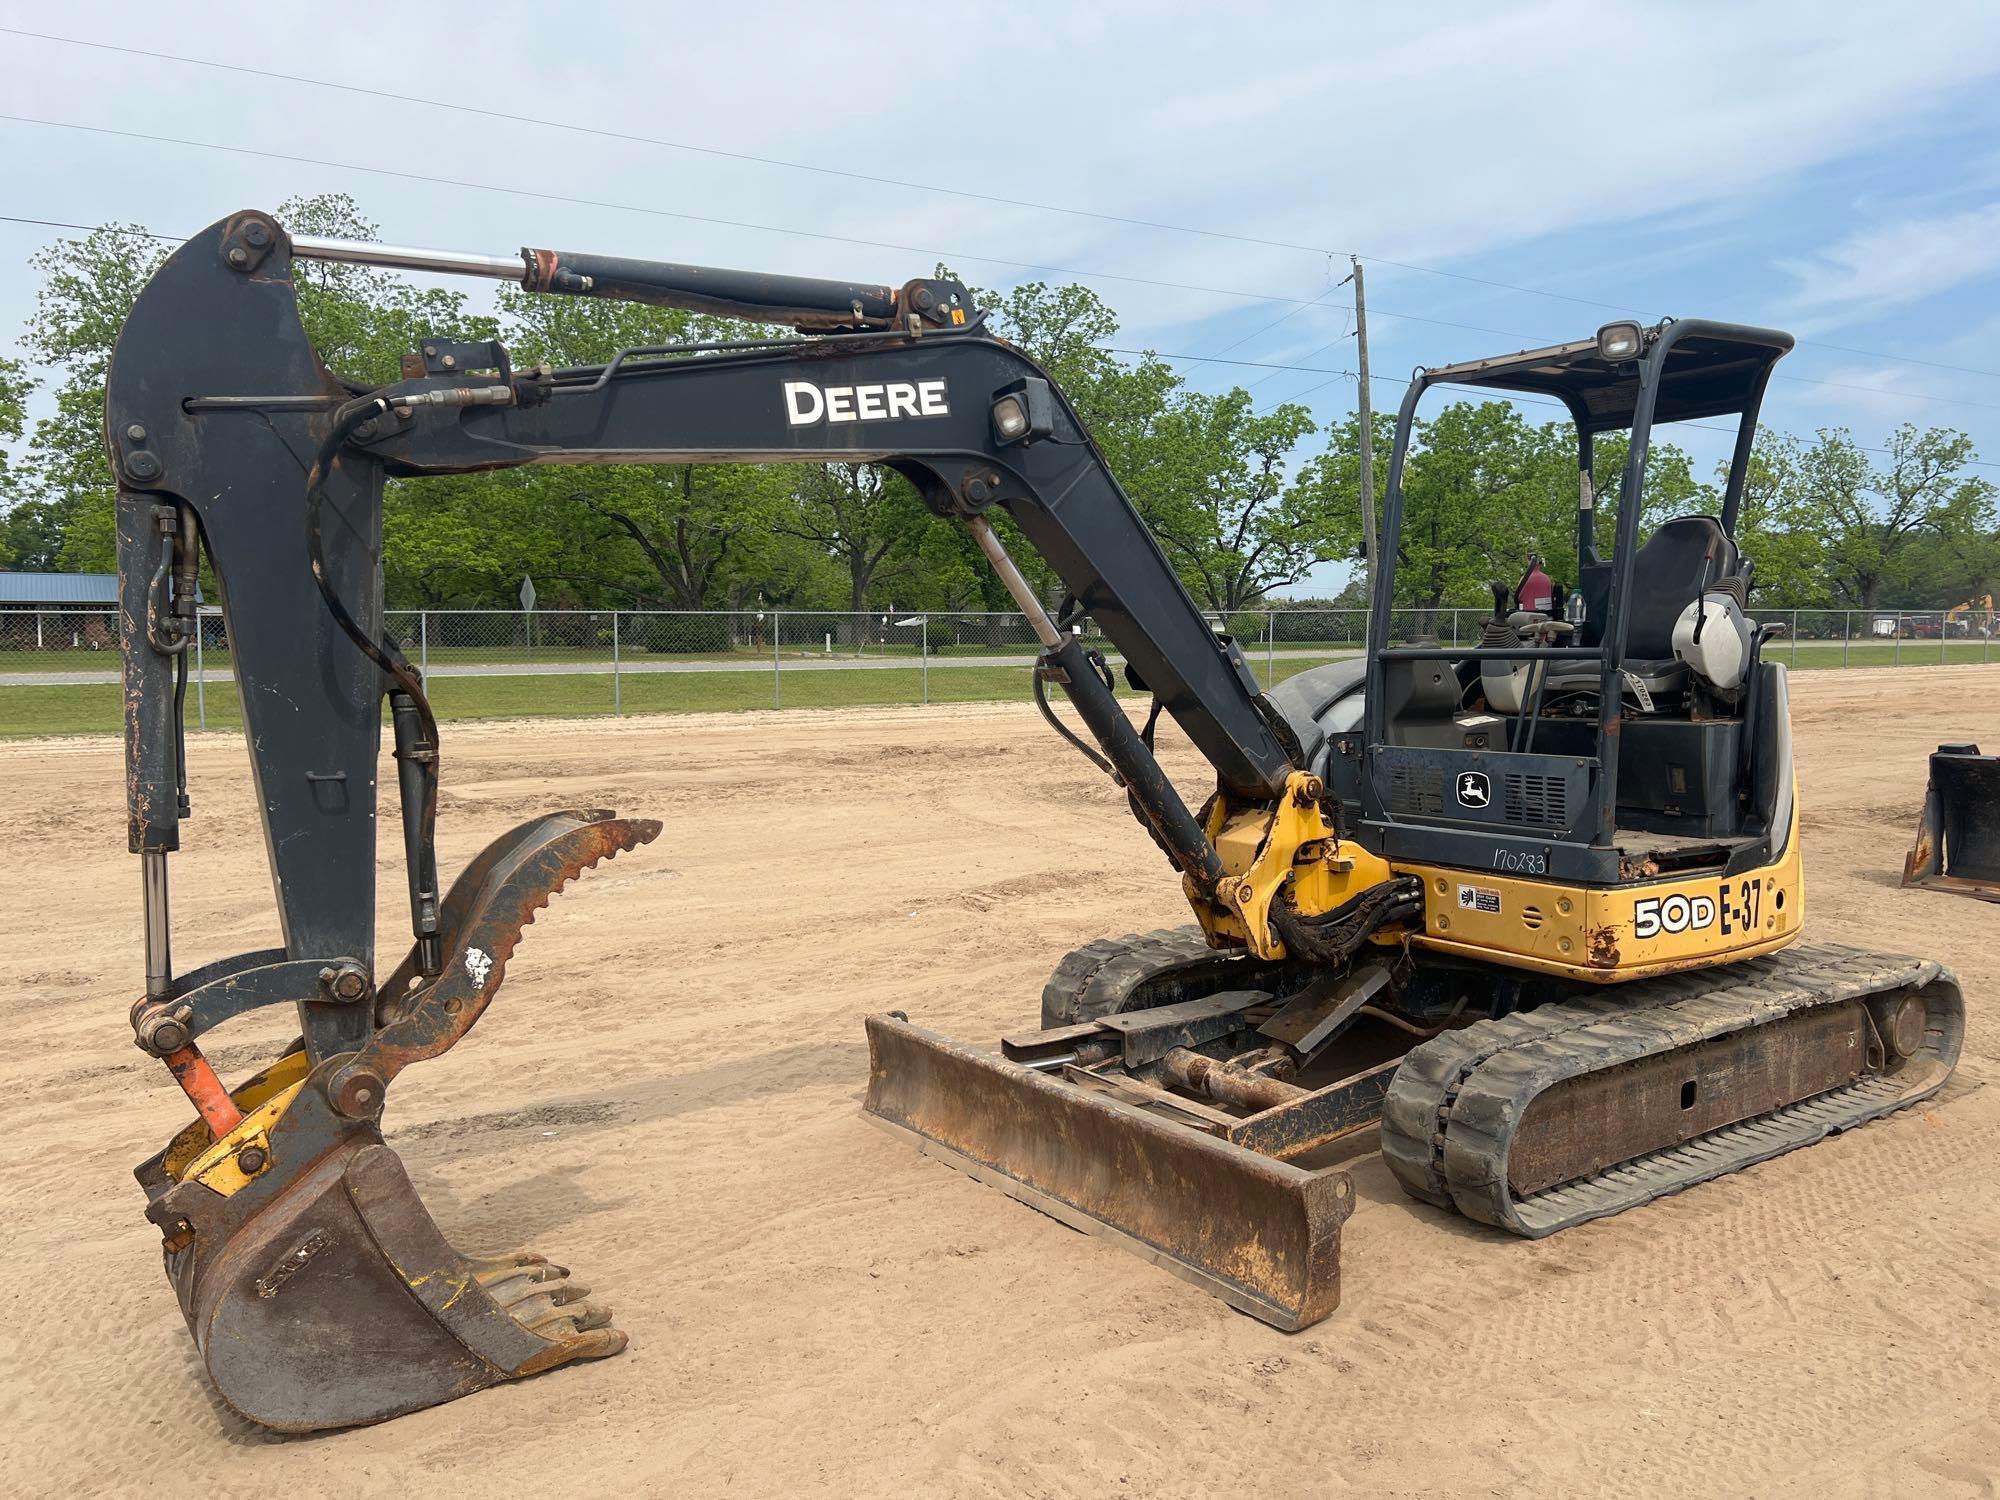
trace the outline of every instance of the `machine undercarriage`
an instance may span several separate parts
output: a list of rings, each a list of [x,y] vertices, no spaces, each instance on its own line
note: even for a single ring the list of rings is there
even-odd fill
[[[1715,974],[1685,972],[1607,989],[1529,981],[1504,967],[1438,963],[1391,947],[1295,991],[1298,968],[1217,955],[1192,927],[1093,943],[1067,956],[1044,991],[1044,1030],[1002,1037],[996,1054],[945,1042],[894,1018],[872,1018],[869,1112],[940,1158],[1085,1231],[1106,1232],[1242,1310],[1288,1331],[1313,1323],[1339,1305],[1338,1236],[1353,1200],[1342,1161],[1372,1126],[1395,1179],[1412,1197],[1532,1239],[1624,1210],[1846,1130],[1935,1094],[1956,1064],[1965,1024],[1958,984],[1934,962],[1800,944]],[[1119,1134],[1137,1114],[1210,1139],[1195,1200],[1228,1176],[1247,1176],[1283,1204],[1267,1218],[1202,1210],[1164,1217],[1155,1194],[1182,1169],[1177,1145],[1105,1173],[1101,1137]],[[1032,1150],[1021,1127],[1057,1079],[1101,1117],[1057,1133],[1065,1151]],[[950,1048],[951,1077],[930,1073],[927,1053]],[[1190,1243],[1182,1219],[1203,1227]]]

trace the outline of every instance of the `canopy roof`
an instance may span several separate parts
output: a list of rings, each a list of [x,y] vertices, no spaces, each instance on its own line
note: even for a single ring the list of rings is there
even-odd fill
[[[1793,336],[1780,331],[1741,325],[1692,320],[1664,323],[1645,332],[1647,351],[1664,338],[1668,349],[1653,421],[1660,423],[1742,412],[1756,404],[1771,366],[1793,348]],[[1428,384],[1451,383],[1554,397],[1568,407],[1581,430],[1592,432],[1630,427],[1640,388],[1637,360],[1613,364],[1602,357],[1594,338],[1422,371],[1418,377]]]

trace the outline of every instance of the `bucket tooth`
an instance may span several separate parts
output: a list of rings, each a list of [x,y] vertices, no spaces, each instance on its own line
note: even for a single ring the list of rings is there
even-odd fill
[[[1081,1231],[1107,1238],[1276,1328],[1297,1331],[1327,1316],[1338,1305],[1340,1232],[1354,1205],[1352,1181],[1344,1170],[1303,1170],[1112,1097],[1067,1083],[889,1016],[867,1018],[871,1071],[864,1110],[878,1122],[938,1158]]]

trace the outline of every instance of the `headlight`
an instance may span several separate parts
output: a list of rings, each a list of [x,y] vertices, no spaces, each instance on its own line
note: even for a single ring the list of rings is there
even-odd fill
[[[1610,363],[1622,363],[1637,358],[1643,345],[1643,331],[1637,322],[1624,321],[1606,324],[1597,331],[1596,342],[1600,356]]]
[[[1054,404],[1052,391],[1047,381],[1036,376],[1013,382],[997,391],[991,409],[991,421],[995,440],[1002,445],[1029,443],[1050,437],[1054,429]]]
[[[1025,402],[1019,394],[1004,396],[993,405],[993,422],[995,433],[1002,442],[1012,443],[1026,434],[1029,427],[1029,417]]]

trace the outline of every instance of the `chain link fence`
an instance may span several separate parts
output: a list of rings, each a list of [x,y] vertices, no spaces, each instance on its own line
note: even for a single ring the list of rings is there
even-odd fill
[[[1038,642],[1020,614],[919,612],[391,610],[384,625],[424,671],[441,718],[638,713],[999,700],[1026,697]],[[106,608],[0,610],[0,734],[115,732],[120,723],[117,612]],[[1784,626],[1765,653],[1798,669],[1991,662],[1997,658],[1993,611],[1755,610],[1752,618]],[[1263,685],[1361,650],[1365,610],[1245,610],[1215,624],[1234,635]],[[219,608],[208,606],[190,654],[189,719],[199,727],[239,723],[227,630]],[[1393,611],[1390,637],[1399,643],[1476,646],[1487,609],[1442,607]],[[1085,640],[1116,662],[1117,652],[1085,626]]]

